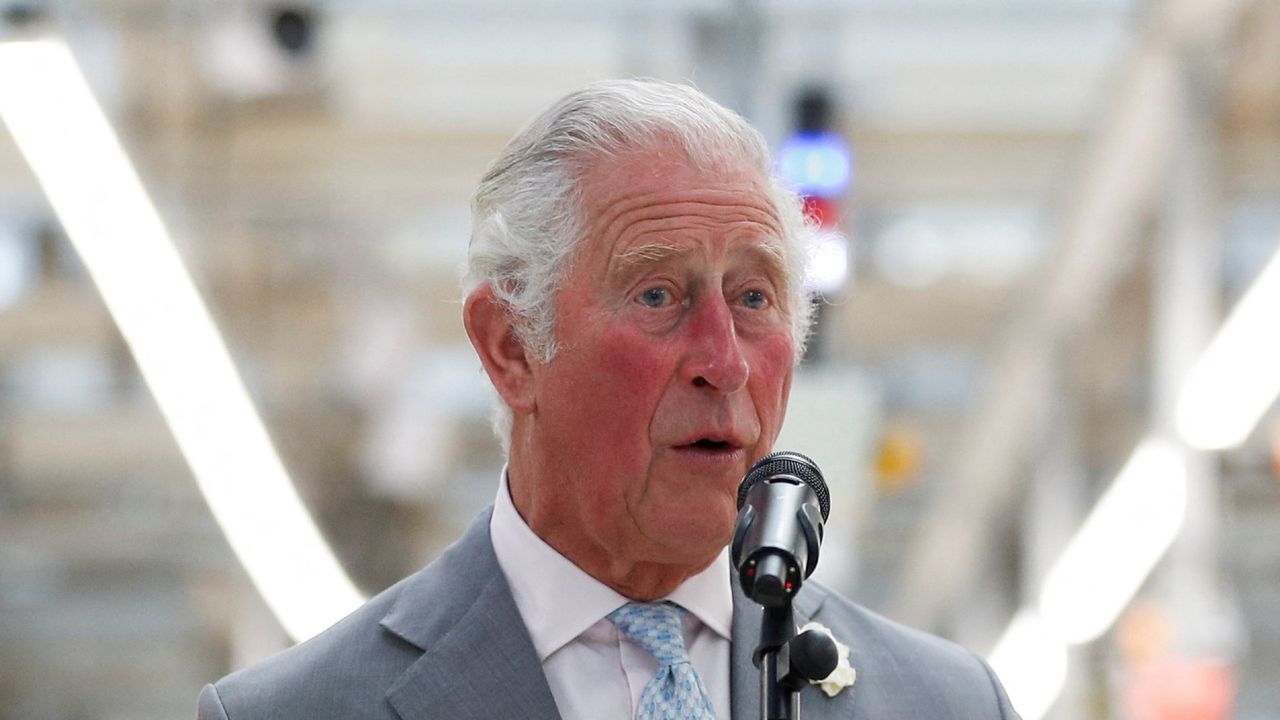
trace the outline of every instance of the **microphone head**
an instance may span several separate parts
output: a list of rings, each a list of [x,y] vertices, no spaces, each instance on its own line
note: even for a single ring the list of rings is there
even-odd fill
[[[800,481],[812,489],[817,498],[822,518],[824,522],[828,519],[830,507],[829,492],[822,475],[816,464],[809,458],[799,453],[791,451],[777,451],[763,457],[753,465],[740,484],[737,502],[738,510],[742,509],[750,489],[759,482],[783,476]]]

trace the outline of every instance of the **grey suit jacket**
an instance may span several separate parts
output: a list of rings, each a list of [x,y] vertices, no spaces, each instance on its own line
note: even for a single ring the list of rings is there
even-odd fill
[[[495,720],[553,720],[560,717],[533,646],[494,553],[489,534],[490,510],[475,519],[466,534],[428,567],[396,584],[320,635],[204,688],[198,702],[200,720],[312,720],[317,718]],[[831,628],[835,637],[850,647],[850,662],[857,672],[857,683],[830,699],[813,686],[801,692],[801,716],[807,720],[842,719],[977,720],[1018,718],[999,683],[981,658],[948,642],[898,625],[853,604],[815,582],[806,583],[794,602],[797,625],[814,620]],[[760,610],[735,589],[731,674],[732,714],[739,720],[759,718],[759,675],[750,658],[759,636]]]

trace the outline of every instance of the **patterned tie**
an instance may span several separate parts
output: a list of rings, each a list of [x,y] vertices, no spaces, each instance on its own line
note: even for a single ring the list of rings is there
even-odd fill
[[[608,618],[628,639],[648,652],[657,660],[660,666],[655,678],[648,683],[642,692],[636,720],[714,720],[714,712],[705,685],[690,660],[683,640],[681,619],[687,610],[669,602],[654,603],[629,603],[609,614]]]

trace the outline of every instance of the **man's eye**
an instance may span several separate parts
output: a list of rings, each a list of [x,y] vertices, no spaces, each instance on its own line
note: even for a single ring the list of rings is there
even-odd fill
[[[743,294],[742,299],[743,305],[750,309],[762,309],[768,306],[768,298],[765,293],[759,290],[749,290]]]
[[[670,293],[666,288],[656,287],[644,290],[640,297],[640,302],[646,306],[655,308],[662,307],[668,304],[671,298]]]

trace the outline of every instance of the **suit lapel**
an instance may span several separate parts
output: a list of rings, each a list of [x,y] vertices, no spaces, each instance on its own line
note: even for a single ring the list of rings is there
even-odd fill
[[[735,573],[731,571],[734,607],[731,648],[731,712],[734,720],[754,720],[761,717],[760,671],[753,663],[752,656],[759,641],[763,609],[747,598],[742,592]],[[797,629],[811,621],[817,613],[826,597],[825,589],[812,585],[803,587],[793,602],[793,612]],[[801,692],[801,716],[807,718],[835,718],[834,707],[824,702],[825,696],[818,689],[810,687]]]
[[[735,572],[731,569],[733,593],[733,612],[730,672],[731,702],[731,714],[735,720],[754,720],[761,717],[760,704],[760,682],[759,673],[752,661],[752,655],[760,636],[762,609],[745,597],[740,588]]]
[[[391,687],[386,697],[403,720],[424,720],[438,718],[488,720],[509,719],[559,720],[559,714],[538,658],[505,579],[497,563],[489,536],[489,511],[480,515],[460,541],[436,562],[413,579],[382,625],[425,652]]]

